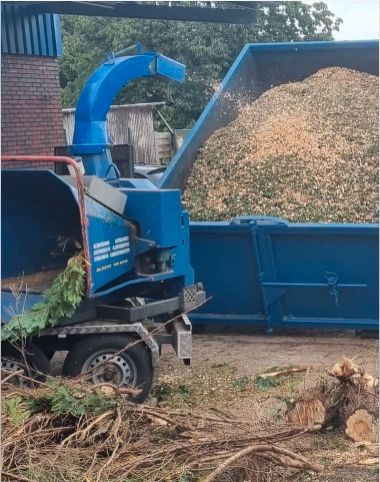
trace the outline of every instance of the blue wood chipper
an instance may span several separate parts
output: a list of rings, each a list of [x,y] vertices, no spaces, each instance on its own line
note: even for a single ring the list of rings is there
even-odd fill
[[[26,353],[37,370],[46,371],[49,365],[48,361],[57,350],[68,350],[63,369],[64,375],[73,376],[91,370],[92,381],[96,383],[106,382],[139,387],[142,391],[136,400],[143,401],[151,387],[153,372],[162,343],[171,343],[182,361],[189,362],[191,354],[191,326],[185,314],[206,300],[201,284],[194,284],[194,275],[190,264],[189,221],[187,213],[181,209],[180,190],[157,189],[148,179],[121,179],[111,158],[106,127],[106,115],[115,96],[126,83],[134,78],[158,75],[177,81],[184,80],[185,69],[183,65],[155,52],[146,52],[138,45],[116,54],[112,53],[87,81],[77,105],[74,138],[70,153],[75,159],[64,157],[8,157],[7,160],[41,161],[67,164],[68,174],[59,176],[51,170],[10,169],[2,171],[2,320],[6,322],[17,309],[25,310],[42,300],[44,291],[78,249],[83,250],[87,268],[87,290],[85,299],[71,319],[63,319],[54,327],[43,331],[29,341]],[[16,370],[20,368],[17,352],[8,343],[2,343],[2,368]],[[167,333],[151,334],[155,322],[166,322],[173,320]],[[135,339],[144,340],[124,352],[114,355]]]

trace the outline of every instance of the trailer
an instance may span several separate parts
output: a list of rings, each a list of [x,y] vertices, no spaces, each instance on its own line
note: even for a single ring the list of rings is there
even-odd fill
[[[378,329],[378,295],[378,226],[361,224],[312,224],[290,223],[282,219],[252,216],[224,222],[190,222],[191,260],[196,280],[201,280],[210,300],[189,316],[194,324],[236,323],[265,324],[270,333],[275,327],[284,326],[321,327],[325,328]],[[238,107],[234,99],[244,97],[252,102],[268,89],[283,83],[301,81],[323,67],[338,66],[378,75],[379,41],[346,41],[342,42],[306,42],[251,44],[245,46],[228,72],[218,90],[208,104],[160,180],[160,187],[183,189],[199,150],[204,143],[215,130],[225,126],[237,116]]]

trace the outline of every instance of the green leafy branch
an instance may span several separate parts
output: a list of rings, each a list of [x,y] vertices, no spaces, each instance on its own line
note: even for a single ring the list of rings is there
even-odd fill
[[[54,280],[51,287],[44,292],[45,298],[44,302],[35,304],[35,305],[21,314],[15,316],[2,328],[1,339],[13,342],[37,334],[44,329],[53,326],[62,318],[70,318],[74,313],[81,302],[85,292],[85,283],[86,277],[85,260],[82,252],[69,259],[67,266],[64,271],[57,276]]]

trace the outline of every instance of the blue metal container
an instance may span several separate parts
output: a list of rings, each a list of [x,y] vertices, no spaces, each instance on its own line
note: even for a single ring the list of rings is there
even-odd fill
[[[276,326],[290,326],[371,329],[378,327],[378,225],[346,225],[290,224],[276,218],[241,218],[231,222],[204,222],[191,224],[191,263],[195,271],[196,281],[202,281],[210,300],[190,316],[194,323],[247,323],[266,324],[269,330]],[[199,149],[215,130],[224,126],[236,117],[238,108],[236,98],[254,100],[267,90],[282,83],[301,81],[322,68],[333,66],[345,67],[378,75],[378,41],[351,41],[347,42],[314,42],[247,44],[230,69],[221,85],[190,132],[161,179],[160,187],[183,188]]]
[[[196,281],[202,281],[210,300],[190,316],[193,323],[245,323],[266,324],[270,331],[272,327],[287,326],[364,329],[376,329],[378,325],[379,241],[377,225],[351,224],[342,225],[288,223],[280,218],[236,218],[232,223],[225,222],[193,223],[191,230],[191,263],[195,270]]]

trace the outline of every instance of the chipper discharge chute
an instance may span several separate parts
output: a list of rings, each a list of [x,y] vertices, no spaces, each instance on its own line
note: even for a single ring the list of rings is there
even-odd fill
[[[21,322],[20,334],[30,320],[30,308],[36,309],[36,303],[43,301],[49,312],[45,320],[49,326],[44,326],[41,320],[38,332],[28,326],[28,355],[37,369],[44,370],[48,368],[47,360],[58,350],[68,351],[62,371],[70,377],[90,370],[92,381],[139,387],[142,391],[137,400],[143,400],[150,389],[153,371],[162,343],[172,343],[181,359],[189,362],[191,351],[191,327],[185,314],[203,302],[205,294],[201,286],[195,284],[189,257],[189,223],[187,213],[182,211],[180,191],[156,189],[148,180],[120,179],[118,170],[112,161],[106,127],[106,115],[117,92],[132,78],[159,75],[181,82],[184,77],[184,66],[155,52],[145,52],[137,45],[118,54],[111,54],[87,81],[78,103],[73,145],[69,149],[75,160],[67,157],[14,157],[12,159],[67,164],[68,175],[58,175],[51,170],[10,169],[2,171],[2,321],[10,323],[3,331],[3,369],[20,369],[17,354],[8,341],[18,337],[15,319]],[[73,287],[67,279],[70,261],[82,256],[84,272],[83,298],[77,307],[72,305],[77,293],[59,293],[59,285]],[[156,322],[167,323],[168,330],[158,331]],[[139,339],[143,341],[124,351],[125,346]],[[60,306],[54,298],[60,298]]]

